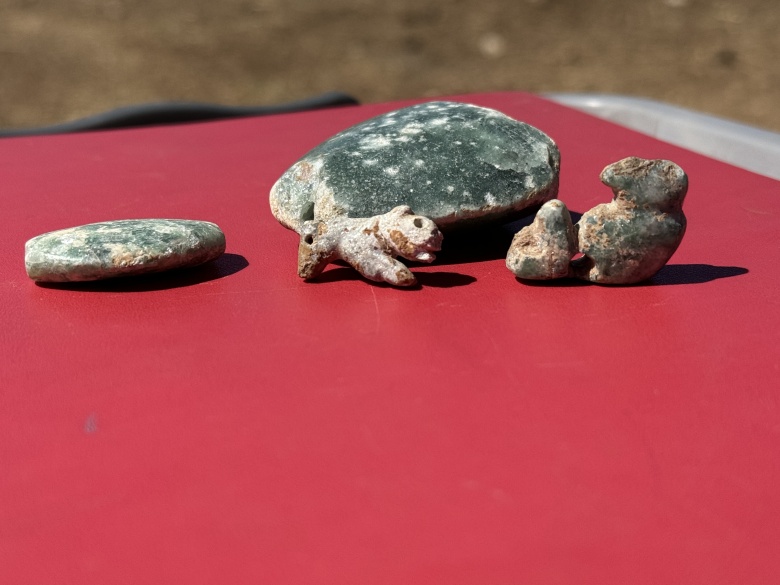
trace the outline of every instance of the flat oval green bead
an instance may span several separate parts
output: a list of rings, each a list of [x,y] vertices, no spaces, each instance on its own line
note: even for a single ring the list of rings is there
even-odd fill
[[[498,111],[469,104],[450,102],[430,102],[387,113],[354,126],[334,136],[311,151],[284,173],[271,190],[270,203],[275,217],[284,225],[299,232],[303,221],[329,219],[336,216],[369,217],[383,214],[400,205],[409,205],[415,213],[429,218],[444,230],[466,227],[478,223],[509,221],[522,214],[521,210],[554,198],[557,194],[560,160],[559,150],[553,140],[537,128],[513,119]]]
[[[123,276],[137,275],[199,265],[219,257],[225,251],[225,236],[217,225],[204,221],[161,219],[103,221],[102,222],[46,233],[31,239],[25,244],[25,263],[28,276],[38,282],[60,282],[91,281]]]

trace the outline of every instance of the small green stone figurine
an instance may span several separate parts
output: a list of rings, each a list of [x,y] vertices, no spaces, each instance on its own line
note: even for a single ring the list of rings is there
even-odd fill
[[[572,230],[570,215],[564,204],[556,199],[542,206],[533,224],[516,233],[506,259],[507,267],[520,279],[546,279],[570,276],[600,284],[633,284],[650,278],[666,264],[681,242],[686,228],[686,220],[682,207],[688,186],[688,177],[677,164],[664,160],[647,160],[636,157],[629,157],[606,167],[600,177],[603,183],[613,189],[614,199],[609,203],[599,205],[584,214]],[[583,257],[570,260],[578,250]]]

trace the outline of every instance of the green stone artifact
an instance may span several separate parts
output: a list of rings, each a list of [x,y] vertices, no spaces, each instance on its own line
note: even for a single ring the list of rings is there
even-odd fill
[[[305,279],[313,278],[320,274],[329,263],[343,259],[369,280],[387,282],[396,286],[410,286],[416,283],[415,277],[407,267],[395,258],[400,257],[414,261],[429,263],[436,259],[434,253],[440,250],[443,237],[437,227],[430,219],[414,214],[408,206],[398,206],[387,213],[369,218],[336,217],[327,222],[310,221],[303,224],[299,249],[298,275]]]
[[[199,265],[219,257],[225,251],[225,236],[217,225],[203,221],[160,219],[122,220],[97,223],[51,232],[33,238],[25,244],[25,263],[28,276],[38,282],[58,282],[91,281],[123,276],[137,275]]]
[[[559,180],[560,154],[553,140],[541,131],[494,110],[464,103],[430,102],[387,113],[354,126],[329,139],[308,153],[281,176],[270,192],[271,212],[281,224],[301,234],[303,250],[312,229],[331,234],[348,219],[359,219],[370,222],[400,207],[412,210],[426,223],[434,221],[433,228],[446,232],[491,223],[506,223],[522,215],[526,209],[556,197]],[[389,240],[375,231],[376,243],[361,241],[359,249],[365,251],[366,257],[350,251],[350,262],[355,267],[373,265],[375,245],[384,246]],[[399,285],[412,283],[414,278],[391,276],[393,271],[381,270],[377,279]],[[393,231],[410,242],[421,237],[420,233]],[[308,275],[308,270],[299,264],[299,273]]]
[[[407,205],[416,213],[432,220],[444,231],[480,223],[512,221],[525,208],[542,203],[557,196],[560,154],[553,140],[541,131],[494,110],[463,103],[430,102],[387,113],[347,129],[313,149],[284,173],[271,190],[270,201],[273,214],[283,225],[298,232],[305,221],[324,221],[339,216],[366,218],[383,214],[400,205]]]
[[[537,213],[533,223],[516,234],[507,257],[507,266],[517,277],[527,279],[550,279],[569,276],[571,258],[577,253],[576,238],[570,214],[564,203],[556,199],[544,204]]]
[[[507,256],[507,267],[520,279],[545,279],[570,276],[601,284],[633,284],[650,278],[662,268],[678,248],[686,229],[686,218],[681,208],[689,185],[687,175],[677,164],[666,160],[647,160],[636,157],[629,157],[606,167],[600,177],[603,183],[613,189],[614,199],[609,203],[599,205],[584,214],[572,231],[569,211],[561,201],[549,201],[540,210],[534,223],[516,234]],[[577,250],[583,255],[579,258],[569,261]]]

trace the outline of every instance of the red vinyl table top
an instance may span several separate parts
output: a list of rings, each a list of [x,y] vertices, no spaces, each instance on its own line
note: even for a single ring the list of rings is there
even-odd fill
[[[780,183],[661,142],[533,96],[507,92],[453,98],[495,108],[541,128],[557,141],[562,153],[560,198],[577,213],[609,200],[612,192],[597,180],[603,166],[630,155],[675,160],[690,176],[687,236],[667,267],[648,284],[626,287],[521,284],[507,270],[495,244],[460,245],[434,265],[414,267],[422,286],[411,291],[369,284],[345,267],[331,267],[318,283],[304,283],[296,275],[297,236],[274,221],[266,200],[274,180],[311,147],[348,126],[412,101],[216,123],[0,141],[0,323],[0,584],[158,584],[257,583],[290,584],[541,584],[776,583],[780,577]],[[98,221],[146,216],[211,220],[225,230],[228,254],[211,266],[169,276],[67,288],[36,286],[23,272],[23,242],[43,232]]]

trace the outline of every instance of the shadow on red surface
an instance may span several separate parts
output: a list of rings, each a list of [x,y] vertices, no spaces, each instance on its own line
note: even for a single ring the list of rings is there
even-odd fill
[[[715,266],[707,264],[674,264],[665,266],[651,279],[631,285],[618,285],[622,287],[628,286],[635,287],[702,284],[718,279],[743,275],[749,272],[747,268],[732,266]],[[600,286],[613,286],[611,285],[598,285],[584,281],[567,278],[545,281],[522,280],[518,278],[517,281],[528,286],[559,287]]]
[[[449,288],[467,285],[477,281],[475,277],[459,273],[442,271],[438,272],[423,272],[415,271],[415,276],[418,282],[411,287],[407,287],[403,290],[420,290],[424,287]],[[309,282],[312,284],[322,284],[340,281],[359,280],[364,280],[375,286],[383,288],[396,288],[384,282],[372,282],[365,279],[355,270],[350,267],[336,267],[328,269],[315,279]]]
[[[219,279],[232,275],[246,268],[249,264],[245,257],[238,254],[226,253],[214,261],[200,266],[162,273],[131,277],[88,282],[54,283],[37,283],[39,287],[91,292],[143,292],[179,288]]]

